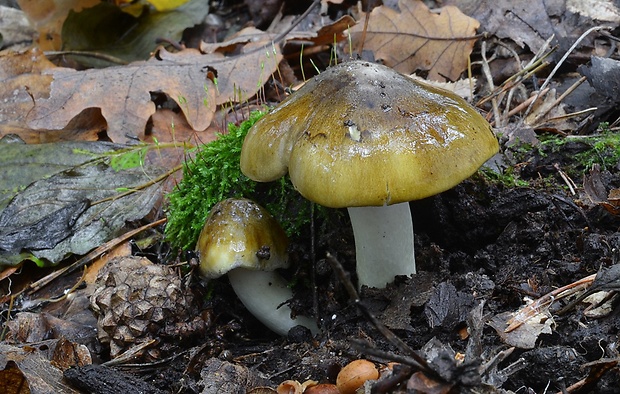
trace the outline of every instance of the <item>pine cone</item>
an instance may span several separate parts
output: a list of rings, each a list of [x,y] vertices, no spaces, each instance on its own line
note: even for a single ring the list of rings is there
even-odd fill
[[[192,301],[191,293],[183,287],[180,279],[170,267],[154,264],[144,257],[120,257],[110,261],[99,275],[96,282],[97,288],[91,297],[91,307],[98,318],[98,337],[101,342],[110,346],[110,354],[112,358],[133,346],[159,337],[169,326],[187,321]],[[157,358],[157,354],[150,354],[150,358]]]

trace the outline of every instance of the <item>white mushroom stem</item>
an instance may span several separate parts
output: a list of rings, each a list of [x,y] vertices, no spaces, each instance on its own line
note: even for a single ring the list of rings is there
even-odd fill
[[[352,207],[348,208],[354,234],[356,249],[356,266],[359,288],[365,285],[370,287],[383,288],[394,280],[397,275],[410,275],[416,273],[414,250],[414,242],[413,223],[409,204],[405,202],[388,206],[374,207]]]
[[[228,277],[233,288],[239,298],[248,310],[252,314],[268,328],[282,336],[286,336],[289,330],[297,325],[307,327],[313,335],[319,332],[318,326],[314,320],[305,316],[297,315],[295,319],[291,318],[291,309],[285,303],[293,297],[292,292],[283,278],[274,271],[260,271],[241,268],[230,270]]]

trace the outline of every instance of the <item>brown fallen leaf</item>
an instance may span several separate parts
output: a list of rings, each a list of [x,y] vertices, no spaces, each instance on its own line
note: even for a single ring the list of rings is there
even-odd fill
[[[155,111],[155,105],[151,99],[151,92],[164,92],[179,105],[192,127],[199,130],[205,129],[211,121],[215,107],[215,85],[208,77],[202,66],[194,63],[178,62],[153,58],[145,62],[135,62],[125,66],[79,71],[66,68],[52,69],[46,72],[53,77],[49,98],[36,100],[35,105],[28,117],[28,126],[37,129],[61,129],[86,108],[101,108],[102,113],[108,124],[108,136],[112,141],[122,143],[135,136],[141,136],[150,117]]]
[[[607,198],[610,204],[619,209],[620,209],[620,189],[616,188],[610,190]]]
[[[20,370],[15,363],[11,362],[4,365],[0,371],[0,391],[9,394],[30,394],[28,383],[24,375]]]
[[[96,140],[98,133],[105,129],[106,124],[98,108],[88,108],[82,111],[63,128],[51,131],[46,128],[35,130],[27,126],[27,116],[33,109],[37,100],[43,100],[49,98],[49,88],[53,77],[46,72],[57,67],[48,60],[41,51],[36,48],[21,52],[3,52],[0,57],[0,102],[4,103],[0,107],[0,138],[8,134],[18,135],[25,143],[48,143],[66,140]]]
[[[345,32],[355,25],[356,21],[351,16],[345,15],[332,23],[327,25],[317,25],[303,26],[310,29],[309,31],[295,29],[285,36],[285,40],[288,44],[297,41],[297,43],[303,42],[307,47],[310,43],[315,46],[326,45],[331,45],[335,42],[339,42],[347,39],[349,35]]]
[[[475,32],[479,25],[478,21],[463,14],[454,6],[444,6],[439,13],[431,12],[423,2],[412,0],[399,0],[400,13],[384,5],[375,8],[370,14],[367,33],[364,43],[364,49],[373,51],[375,59],[403,73],[409,74],[417,70],[428,71],[428,79],[440,81],[455,81],[467,66],[468,57],[476,40]],[[354,49],[358,47],[362,38],[364,25],[361,23],[350,29]]]
[[[92,358],[90,352],[86,346],[69,340],[65,338],[60,338],[55,345],[50,361],[53,366],[63,371],[72,367],[88,365],[92,364]]]
[[[29,129],[25,127],[24,119],[34,106],[34,100],[47,98],[48,94],[48,87],[52,80],[51,76],[41,74],[46,70],[56,67],[47,60],[41,51],[34,49],[22,53],[8,52],[3,53],[0,57],[0,100],[3,104],[0,108],[0,137],[11,133],[20,135],[27,142],[38,142],[38,132],[29,133]]]
[[[76,116],[87,108],[99,108],[108,125],[107,134],[112,141],[122,143],[134,137],[143,137],[146,124],[155,111],[155,105],[151,99],[151,92],[163,92],[178,104],[193,130],[205,130],[210,124],[218,104],[247,100],[260,90],[276,69],[281,57],[278,45],[263,47],[263,43],[256,43],[243,54],[227,57],[220,54],[203,55],[196,50],[189,49],[173,54],[161,49],[151,60],[136,62],[124,66],[78,71],[65,68],[57,68],[46,70],[43,75],[53,77],[48,98],[35,98],[35,104],[27,118],[27,126],[36,129],[62,129]]]
[[[233,56],[225,56],[219,53],[204,55],[192,50],[186,50],[176,53],[172,53],[165,51],[160,51],[159,55],[162,60],[186,64],[206,70],[213,73],[216,93],[214,101],[216,105],[245,101],[254,96],[271,77],[276,70],[282,58],[279,46],[268,41],[261,40],[245,45],[240,54]],[[267,39],[268,35],[263,34],[263,38]],[[206,102],[200,105],[211,105]],[[194,128],[199,131],[205,128]]]
[[[131,254],[131,246],[129,240],[127,240],[115,246],[108,251],[97,258],[89,265],[85,268],[84,281],[87,285],[94,285],[94,284],[101,269],[111,260],[117,257],[130,256]],[[94,290],[94,286],[90,286],[88,289],[88,295],[90,296]]]
[[[427,394],[446,394],[450,392],[454,385],[449,383],[439,381],[427,376],[422,372],[416,372],[411,376],[407,382],[407,390],[413,390],[411,391]]]

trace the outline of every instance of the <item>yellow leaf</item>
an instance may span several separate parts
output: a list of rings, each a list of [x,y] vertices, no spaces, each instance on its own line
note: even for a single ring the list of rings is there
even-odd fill
[[[152,5],[159,11],[165,11],[174,9],[186,3],[189,0],[148,0],[148,2]]]

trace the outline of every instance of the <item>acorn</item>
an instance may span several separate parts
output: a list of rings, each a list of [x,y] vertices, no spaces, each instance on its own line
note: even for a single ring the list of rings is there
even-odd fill
[[[341,394],[355,394],[358,388],[364,385],[367,380],[376,380],[379,376],[379,372],[373,363],[367,360],[359,359],[360,360],[355,360],[343,367],[337,376],[336,385]]]

